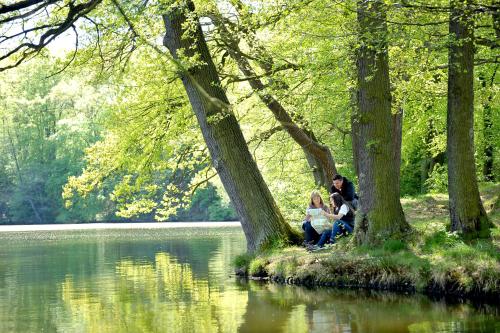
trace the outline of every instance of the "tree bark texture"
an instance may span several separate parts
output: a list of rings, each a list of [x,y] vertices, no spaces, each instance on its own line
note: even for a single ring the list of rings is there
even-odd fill
[[[387,47],[386,43],[387,33],[386,16],[383,1],[359,0],[357,12],[359,28],[359,39],[361,43],[357,56],[357,72],[358,84],[357,107],[356,112],[352,118],[354,157],[357,161],[358,176],[360,193],[360,207],[357,214],[355,236],[358,244],[373,244],[378,243],[388,238],[400,238],[409,228],[400,203],[399,176],[401,135],[400,130],[400,114],[393,115],[391,111],[391,101]]]
[[[474,71],[474,35],[472,13],[465,0],[452,0],[449,24],[449,30],[451,38],[449,49],[448,83],[447,126],[448,185],[451,226],[452,231],[458,231],[467,238],[485,237],[489,235],[489,222],[480,198],[476,176],[476,170],[474,156],[474,93],[473,89]]]
[[[225,22],[218,22],[222,37],[227,47],[227,51],[236,63],[241,73],[246,77],[248,82],[252,89],[256,92],[260,99],[273,114],[275,118],[281,125],[295,142],[300,145],[305,155],[314,177],[316,184],[328,189],[330,188],[334,176],[337,172],[336,166],[330,150],[327,146],[320,143],[315,136],[313,131],[301,128],[282,104],[276,98],[266,91],[265,85],[259,77],[247,58],[242,53],[239,46],[239,38],[233,36],[231,32],[224,26]]]
[[[297,235],[284,220],[248,149],[247,145],[236,118],[230,108],[228,99],[221,87],[218,75],[202,33],[201,27],[194,15],[194,5],[188,0],[187,5],[172,8],[163,16],[166,32],[164,39],[164,44],[169,50],[174,59],[181,62],[185,61],[187,57],[198,56],[198,62],[186,69],[181,69],[180,75],[189,99],[200,126],[205,141],[211,154],[212,162],[220,177],[224,187],[235,207],[247,240],[247,249],[251,252],[256,251],[276,240],[289,241],[297,241]]]

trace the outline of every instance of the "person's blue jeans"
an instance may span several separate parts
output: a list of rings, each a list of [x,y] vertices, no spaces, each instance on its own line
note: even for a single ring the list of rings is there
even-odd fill
[[[305,236],[305,241],[309,243],[316,243],[320,237],[320,236],[312,226],[310,222],[311,221],[304,221],[302,225],[302,229],[304,230]]]
[[[332,229],[330,233],[330,241],[333,245],[335,243],[336,239],[337,236],[343,234],[344,232],[351,233],[353,232],[353,227],[349,224],[348,223],[343,221],[344,220],[336,220],[333,225]]]
[[[325,243],[326,243],[331,239],[332,229],[328,229],[328,230],[323,231],[320,236],[320,238],[317,244],[318,247],[323,247]]]

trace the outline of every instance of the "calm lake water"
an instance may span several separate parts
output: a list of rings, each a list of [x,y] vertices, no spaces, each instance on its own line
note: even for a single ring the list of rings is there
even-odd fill
[[[245,251],[246,245],[241,229],[237,227],[215,228],[192,227],[171,229],[95,230],[0,232],[0,332],[241,332],[500,332],[500,308],[490,305],[432,300],[422,295],[399,295],[390,293],[306,288],[245,281],[232,276],[231,262],[235,256]]]

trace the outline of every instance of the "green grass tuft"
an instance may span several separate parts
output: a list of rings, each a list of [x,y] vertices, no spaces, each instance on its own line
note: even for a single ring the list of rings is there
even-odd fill
[[[391,239],[386,241],[385,241],[383,245],[383,249],[388,252],[397,252],[408,249],[407,248],[407,244],[405,243],[401,240],[395,240]]]
[[[258,258],[253,259],[250,263],[248,271],[250,276],[257,277],[264,277],[268,275],[266,268],[267,264],[269,263],[266,259],[261,257],[256,257]]]

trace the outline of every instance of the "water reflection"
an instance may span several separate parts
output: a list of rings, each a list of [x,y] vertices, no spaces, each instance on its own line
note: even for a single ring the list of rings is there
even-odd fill
[[[285,287],[274,284],[265,284],[240,280],[239,284],[246,287],[249,292],[248,305],[244,323],[240,328],[241,332],[273,331],[278,332],[498,332],[500,328],[499,307],[484,305],[478,308],[469,303],[450,304],[443,301],[432,301],[424,295],[405,296],[386,292],[352,291],[325,289],[309,289],[304,287],[290,286]]]
[[[39,240],[21,241],[15,237],[0,239],[0,332],[247,332],[500,332],[498,307],[488,306],[477,307],[469,303],[450,304],[443,301],[435,301],[421,295],[405,296],[393,294],[362,291],[342,291],[263,284],[230,277],[232,259],[245,249],[244,240],[240,230],[223,230],[213,235],[196,235],[192,230],[178,231],[155,231],[154,235],[137,231],[124,237],[76,237],[74,233],[48,236],[38,235]]]
[[[85,281],[82,285],[75,284],[71,278],[67,278],[62,284],[62,299],[68,312],[72,314],[69,321],[64,324],[64,331],[83,328],[91,332],[149,332],[164,331],[168,328],[168,332],[235,332],[240,324],[246,305],[247,294],[243,291],[235,290],[224,291],[217,286],[210,286],[208,279],[196,279],[190,266],[179,262],[176,258],[165,252],[157,252],[153,262],[135,261],[127,258],[116,263],[115,274],[100,278],[95,287],[85,290],[88,285]],[[232,305],[236,302],[241,305],[236,307]]]

